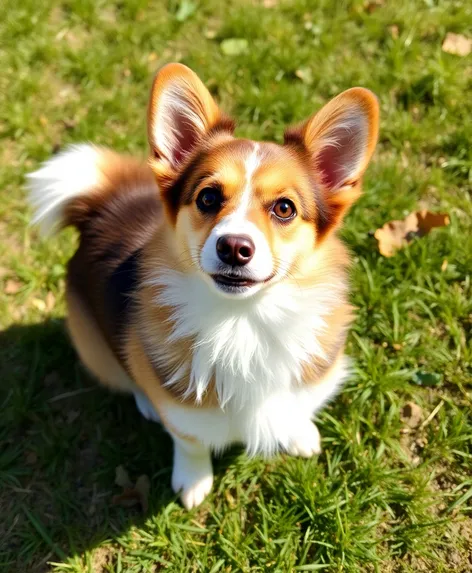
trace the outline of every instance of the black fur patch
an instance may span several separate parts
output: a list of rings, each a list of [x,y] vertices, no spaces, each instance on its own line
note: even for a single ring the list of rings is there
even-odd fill
[[[114,317],[118,331],[122,331],[123,327],[129,322],[129,310],[132,303],[134,293],[138,284],[138,266],[141,249],[138,249],[118,266],[115,269],[107,280],[104,291],[104,303],[107,308],[107,314]]]

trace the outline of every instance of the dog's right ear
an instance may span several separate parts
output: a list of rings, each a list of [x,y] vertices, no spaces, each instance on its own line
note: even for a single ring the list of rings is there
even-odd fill
[[[161,189],[165,191],[175,180],[186,160],[209,132],[217,128],[230,132],[234,129],[233,122],[222,114],[210,93],[195,73],[182,64],[175,63],[164,66],[157,74],[153,84],[148,112],[148,135],[152,153],[151,164]]]

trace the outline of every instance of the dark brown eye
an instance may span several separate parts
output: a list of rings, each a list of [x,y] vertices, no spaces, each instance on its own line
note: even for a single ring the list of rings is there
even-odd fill
[[[202,190],[199,194],[196,201],[197,206],[202,212],[207,213],[214,213],[220,210],[222,199],[221,194],[218,189],[209,187]]]
[[[288,221],[296,216],[296,211],[295,206],[291,200],[282,198],[278,200],[274,205],[272,209],[273,214],[281,221]]]

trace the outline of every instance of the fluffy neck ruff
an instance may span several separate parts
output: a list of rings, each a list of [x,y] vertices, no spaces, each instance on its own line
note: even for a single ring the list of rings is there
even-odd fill
[[[247,299],[233,300],[219,296],[197,272],[190,274],[159,267],[148,283],[156,288],[155,304],[170,309],[172,328],[167,340],[170,349],[178,341],[189,340],[192,348],[190,361],[180,363],[174,374],[166,382],[167,386],[181,382],[185,376],[189,381],[185,397],[194,395],[199,404],[213,380],[220,408],[235,412],[247,407],[253,408],[275,392],[286,390],[301,382],[303,366],[311,361],[328,359],[318,338],[327,330],[326,320],[336,306],[345,300],[346,287],[343,273],[334,280],[332,274],[307,287],[300,286],[295,282],[283,282],[275,284]],[[167,359],[160,352],[160,360]]]

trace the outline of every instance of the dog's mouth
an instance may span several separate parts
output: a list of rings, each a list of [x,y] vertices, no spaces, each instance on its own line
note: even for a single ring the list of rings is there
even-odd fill
[[[256,280],[248,277],[231,274],[213,274],[211,276],[215,284],[222,290],[229,292],[239,292],[247,290],[258,285],[262,285],[270,281],[273,277],[273,275],[263,280]]]
[[[235,275],[221,274],[213,274],[212,277],[215,283],[219,286],[226,287],[241,288],[245,288],[253,286],[260,282],[249,278]]]

